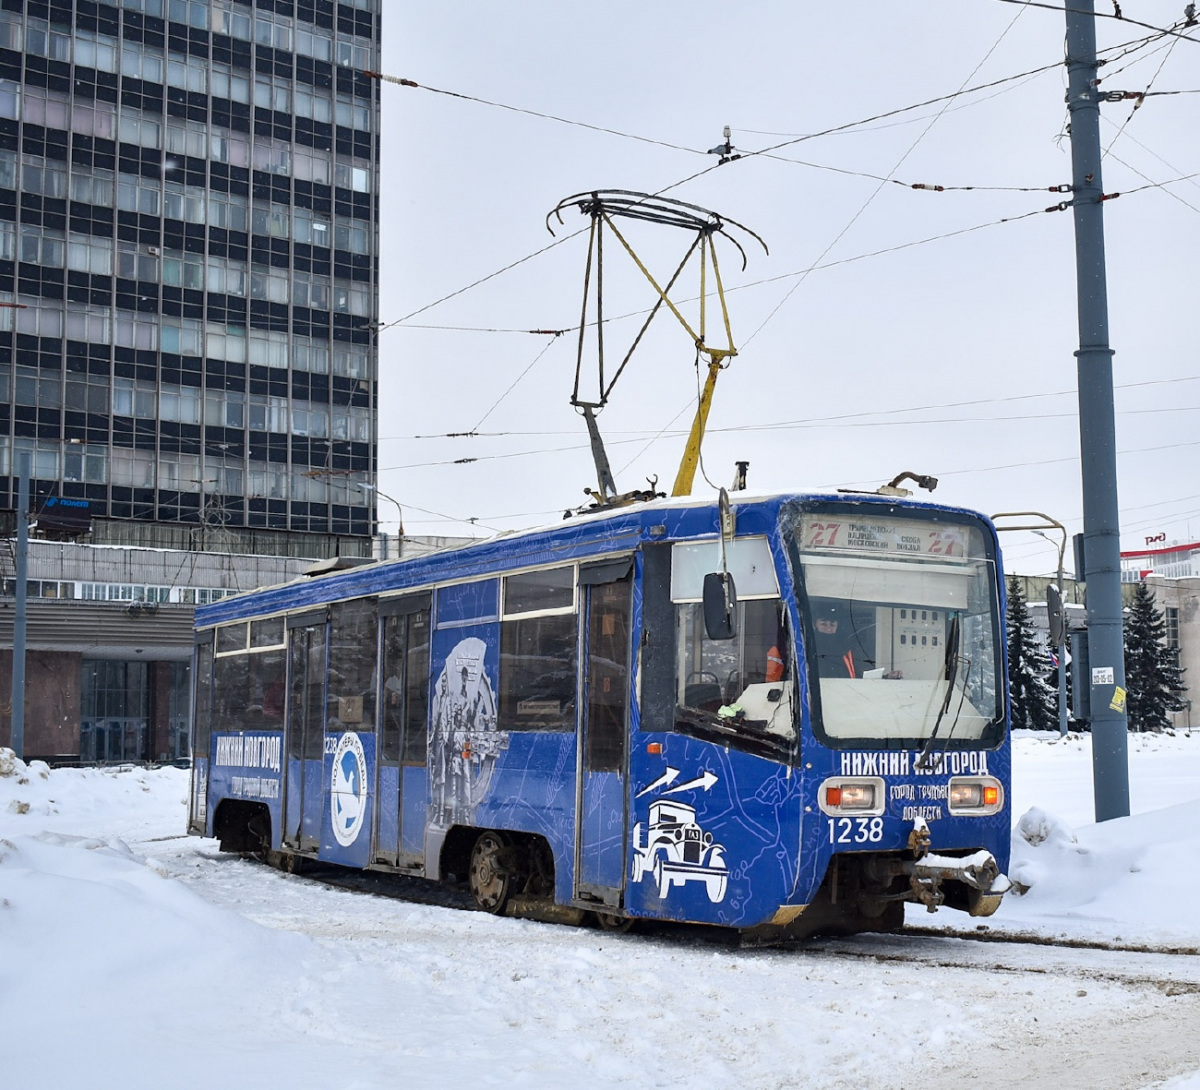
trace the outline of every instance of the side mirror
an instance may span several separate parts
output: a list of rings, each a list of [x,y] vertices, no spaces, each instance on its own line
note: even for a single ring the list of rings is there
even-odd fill
[[[703,610],[706,635],[709,640],[729,640],[737,635],[736,613],[737,597],[733,576],[727,572],[714,572],[705,574],[703,588]]]
[[[1046,590],[1047,613],[1050,641],[1053,646],[1057,647],[1063,644],[1066,632],[1066,628],[1063,603],[1059,589],[1053,584],[1048,584]]]

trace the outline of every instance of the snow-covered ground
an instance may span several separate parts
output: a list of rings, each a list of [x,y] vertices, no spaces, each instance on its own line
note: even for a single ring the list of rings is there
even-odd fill
[[[1082,940],[1084,948],[1014,946],[923,934],[813,942],[798,950],[740,949],[692,935],[613,935],[347,892],[218,853],[213,842],[183,837],[188,775],[179,769],[51,770],[0,759],[0,1087],[24,1088],[375,1087],[507,1086],[942,1087],[977,1085],[1200,1089],[1200,954],[1200,883],[1200,738],[1197,734],[1131,738],[1132,818],[1093,825],[1089,738],[1020,736],[1015,741],[1013,876],[1028,892],[1011,897],[986,925],[949,912],[911,911],[908,923]],[[1169,951],[1140,953],[1095,948],[1104,944]]]

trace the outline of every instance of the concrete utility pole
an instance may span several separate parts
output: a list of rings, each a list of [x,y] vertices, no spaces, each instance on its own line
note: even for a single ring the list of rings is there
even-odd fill
[[[26,667],[26,618],[29,490],[30,484],[30,454],[19,451],[16,455],[18,463],[17,539],[15,561],[15,609],[14,613],[10,732],[12,748],[18,758],[24,758],[24,723]]]
[[[1072,0],[1066,7],[1066,42],[1076,255],[1079,341],[1077,361],[1084,523],[1084,553],[1087,611],[1095,813],[1097,822],[1129,815],[1128,747],[1119,552],[1119,525],[1111,348],[1109,341],[1103,219],[1103,200],[1094,0]]]

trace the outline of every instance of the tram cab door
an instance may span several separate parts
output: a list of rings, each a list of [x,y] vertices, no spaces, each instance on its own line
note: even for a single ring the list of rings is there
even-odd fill
[[[629,559],[583,566],[580,571],[582,650],[580,731],[575,870],[577,897],[616,907],[621,905],[625,875],[628,741],[630,699],[633,560]]]
[[[285,846],[304,851],[316,851],[319,845],[325,796],[323,791],[324,741],[328,634],[326,611],[322,610],[288,618],[287,622],[288,690],[285,730],[285,761],[282,841]]]
[[[375,861],[413,870],[423,867],[427,785],[426,763],[428,731],[431,594],[426,593],[380,602],[381,656],[377,757]]]

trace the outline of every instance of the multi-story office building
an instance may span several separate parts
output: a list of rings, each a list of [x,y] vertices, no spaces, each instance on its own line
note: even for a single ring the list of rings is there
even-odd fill
[[[14,507],[16,452],[30,452],[35,496],[86,502],[93,540],[189,548],[215,528],[235,536],[240,551],[329,555],[329,535],[345,536],[340,552],[369,552],[374,480],[376,364],[373,336],[377,277],[378,83],[364,72],[378,69],[380,0],[113,0],[3,0],[0,4],[0,304],[0,344],[0,506]]]
[[[82,543],[302,557],[370,556],[375,501],[377,360],[374,339],[378,268],[378,82],[381,0],[0,0],[0,511],[15,512],[19,457],[28,454],[38,531]],[[31,597],[30,631],[61,642],[87,678],[116,652],[155,661],[152,620],[171,611],[137,612],[122,598],[111,603],[140,628],[133,642],[88,640],[56,603],[57,623],[39,627]],[[86,558],[74,557],[75,573],[31,581],[32,589],[86,585]],[[32,755],[70,755],[69,733],[35,745],[26,748]],[[82,704],[58,717],[78,732],[89,717],[85,684]],[[166,668],[186,653],[177,648],[158,657]],[[80,623],[95,627],[92,604],[78,611]],[[164,683],[149,677],[133,704]],[[11,563],[0,558],[6,589],[11,593]]]

